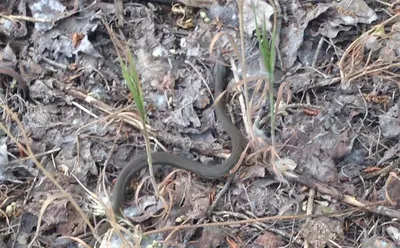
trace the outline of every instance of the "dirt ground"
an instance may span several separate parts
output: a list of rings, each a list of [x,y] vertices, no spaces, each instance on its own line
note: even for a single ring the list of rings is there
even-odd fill
[[[110,193],[120,170],[146,151],[139,112],[122,74],[118,53],[127,48],[132,52],[142,89],[152,150],[169,152],[206,164],[221,162],[230,155],[232,143],[214,114],[213,47],[222,52],[231,70],[226,97],[231,118],[249,142],[241,161],[229,175],[215,180],[207,180],[187,171],[168,167],[155,167],[155,176],[161,196],[156,198],[147,170],[142,170],[130,184],[125,193],[129,200],[125,202],[125,221],[120,221],[114,234],[111,229],[97,241],[105,247],[122,247],[123,238],[135,247],[400,247],[400,172],[399,167],[400,141],[400,1],[359,0],[317,1],[262,0],[224,1],[184,0],[172,3],[168,0],[150,1],[123,1],[122,6],[113,1],[10,0],[0,3],[0,124],[0,247],[87,247],[93,236],[92,231],[103,221],[110,220]],[[276,61],[270,74],[256,31],[263,23],[268,35],[262,39],[270,42],[272,31],[276,30]],[[9,75],[10,69],[18,75]]]

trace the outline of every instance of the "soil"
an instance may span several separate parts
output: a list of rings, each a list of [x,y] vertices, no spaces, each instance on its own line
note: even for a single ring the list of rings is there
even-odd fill
[[[231,141],[218,123],[213,109],[214,89],[212,70],[216,53],[222,53],[231,70],[226,96],[232,120],[247,138],[248,144],[245,155],[229,176],[215,180],[207,180],[189,172],[167,167],[155,167],[155,177],[160,195],[156,196],[146,169],[141,172],[126,191],[129,196],[124,212],[126,221],[119,222],[120,232],[109,232],[97,241],[108,247],[120,247],[126,241],[133,247],[400,247],[398,220],[400,216],[399,204],[400,104],[399,100],[400,60],[400,20],[398,3],[365,0],[319,1],[194,1],[122,1],[11,0],[0,4],[0,64],[18,72],[29,83],[29,99],[24,99],[12,77],[0,74],[0,213],[0,247],[75,247],[91,241],[93,228],[110,218],[110,193],[119,171],[146,150],[142,121],[139,109],[123,75],[120,62],[127,60],[130,51],[141,86],[151,150],[175,153],[203,163],[218,163],[230,155]],[[266,28],[260,43],[257,28]]]

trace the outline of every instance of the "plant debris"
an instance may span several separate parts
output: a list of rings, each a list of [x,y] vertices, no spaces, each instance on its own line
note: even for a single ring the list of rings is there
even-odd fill
[[[213,68],[216,51],[222,54],[231,68],[226,94],[230,118],[246,137],[248,144],[240,164],[232,170],[232,175],[214,180],[206,180],[186,171],[156,166],[155,171],[160,197],[155,196],[147,169],[137,174],[128,187],[123,219],[97,241],[119,248],[126,239],[134,247],[309,247],[358,247],[395,246],[399,244],[399,196],[400,112],[399,105],[400,53],[399,46],[400,18],[398,2],[354,0],[330,1],[210,1],[196,0],[164,1],[121,1],[10,0],[0,4],[0,66],[14,69],[28,84],[30,97],[25,100],[18,90],[17,78],[0,74],[0,220],[0,247],[78,247],[78,243],[90,243],[93,229],[103,221],[110,221],[110,191],[120,170],[146,151],[140,115],[122,74],[118,52],[128,48],[132,52],[143,95],[152,150],[170,152],[206,164],[216,164],[230,156],[231,141],[217,121],[213,106],[214,100]],[[269,42],[272,30],[277,30],[273,89],[269,88],[270,73],[264,69],[266,61],[255,32],[261,27],[267,29],[261,42]],[[271,137],[271,105],[276,107],[275,136]],[[274,93],[274,103],[270,104],[269,91]]]

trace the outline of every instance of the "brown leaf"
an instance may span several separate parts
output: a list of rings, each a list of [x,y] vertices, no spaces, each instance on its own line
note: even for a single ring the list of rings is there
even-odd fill
[[[400,187],[400,178],[393,172],[390,173],[385,185],[385,191],[386,199],[389,201],[391,205],[395,206],[399,204],[400,202],[400,193],[399,195]]]
[[[270,232],[267,231],[261,235],[254,241],[254,245],[256,245],[262,247],[280,247],[284,246],[284,243],[280,237]]]

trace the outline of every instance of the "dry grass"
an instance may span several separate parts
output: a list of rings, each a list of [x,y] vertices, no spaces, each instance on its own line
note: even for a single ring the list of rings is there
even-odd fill
[[[46,208],[51,202],[60,197],[68,199],[69,201],[74,207],[85,221],[88,226],[93,233],[94,229],[87,216],[79,206],[75,200],[70,193],[66,192],[63,188],[53,176],[50,172],[47,171],[44,167],[37,159],[33,153],[29,144],[29,141],[25,130],[22,124],[15,113],[11,111],[8,107],[4,105],[0,105],[0,107],[4,110],[6,114],[10,116],[13,121],[15,121],[19,129],[19,130],[23,137],[25,146],[13,136],[9,130],[0,122],[0,127],[17,146],[23,152],[28,156],[43,173],[47,178],[51,180],[54,184],[62,193],[58,196],[53,197],[45,201],[41,210],[40,215],[38,219],[37,230],[34,238],[28,246],[32,246],[34,242],[37,237],[40,230],[41,222],[41,217]]]
[[[390,54],[383,53],[375,59],[376,52],[374,49],[370,49],[367,55],[364,54],[366,50],[367,43],[374,42],[375,39],[378,42],[382,42],[394,35],[390,32],[386,33],[385,28],[394,24],[400,20],[400,14],[396,14],[396,15],[373,27],[361,36],[356,39],[345,51],[339,63],[340,72],[343,86],[349,86],[354,81],[365,77],[376,76],[398,83],[400,79],[400,75],[391,71],[391,69],[400,67],[400,58],[391,59]]]

